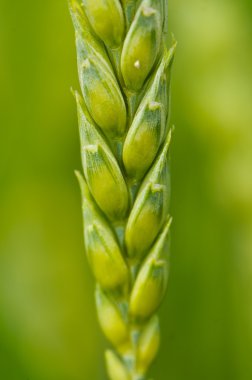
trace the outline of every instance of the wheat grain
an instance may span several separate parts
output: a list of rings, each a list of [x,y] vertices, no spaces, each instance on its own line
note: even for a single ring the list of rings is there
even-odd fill
[[[169,51],[166,46],[167,30],[167,0],[82,0],[69,0],[70,11],[75,29],[79,78],[82,96],[75,92],[77,107],[84,177],[77,172],[82,196],[85,248],[89,263],[97,283],[95,296],[99,323],[103,332],[113,347],[105,355],[108,375],[111,380],[145,380],[149,368],[157,354],[160,342],[159,320],[156,312],[164,296],[167,284],[169,264],[169,240],[171,220],[169,215],[170,187],[169,153],[171,137],[169,126],[169,105],[170,77],[176,42]]]

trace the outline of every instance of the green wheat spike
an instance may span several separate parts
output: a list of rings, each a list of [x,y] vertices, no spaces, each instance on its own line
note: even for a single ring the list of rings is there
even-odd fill
[[[169,245],[171,218],[169,214],[170,198],[170,175],[169,156],[171,136],[169,125],[169,101],[171,69],[176,47],[176,41],[169,50],[167,44],[167,0],[68,0],[75,31],[78,69],[81,93],[74,92],[77,104],[83,174],[76,173],[81,188],[84,229],[85,251],[96,282],[95,295],[98,319],[101,328],[112,347],[105,354],[108,377],[112,380],[146,380],[148,370],[158,352],[160,343],[160,329],[157,311],[166,291],[169,268]]]

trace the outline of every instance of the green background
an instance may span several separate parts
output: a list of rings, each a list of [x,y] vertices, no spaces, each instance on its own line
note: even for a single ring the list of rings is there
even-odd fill
[[[65,0],[0,0],[0,281],[0,378],[4,380],[105,380],[103,350],[107,346],[97,326],[93,297],[93,283],[83,250],[82,226],[79,189],[73,173],[73,169],[80,169],[79,145],[75,105],[69,87],[78,87],[73,31]],[[252,103],[252,44],[251,2],[244,0],[171,0],[169,8],[170,30],[174,32],[179,42],[173,74],[172,93],[172,121],[176,126],[172,149],[172,213],[174,217],[170,282],[167,296],[161,310],[162,349],[152,371],[154,380],[252,380]]]

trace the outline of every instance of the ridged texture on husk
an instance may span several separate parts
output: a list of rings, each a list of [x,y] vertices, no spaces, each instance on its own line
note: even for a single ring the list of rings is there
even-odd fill
[[[76,37],[78,71],[81,93],[74,92],[77,105],[83,174],[76,173],[81,189],[84,226],[85,251],[96,282],[95,296],[99,325],[112,347],[105,356],[109,380],[146,380],[147,371],[158,353],[160,341],[159,319],[156,313],[166,292],[169,268],[169,242],[171,219],[169,214],[170,196],[170,176],[169,155],[172,131],[169,127],[169,100],[171,68],[175,52],[176,42],[167,50],[167,0],[96,0],[68,0]]]

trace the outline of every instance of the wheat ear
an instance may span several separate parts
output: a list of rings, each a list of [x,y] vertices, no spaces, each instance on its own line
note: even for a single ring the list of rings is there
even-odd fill
[[[169,239],[171,220],[169,215],[170,187],[169,152],[171,137],[169,126],[169,98],[171,69],[176,43],[168,50],[166,45],[167,27],[167,0],[68,0],[75,30],[79,79],[82,95],[74,91],[77,104],[82,160],[84,176],[77,172],[82,196],[85,247],[89,263],[97,283],[95,295],[99,324],[113,348],[105,353],[108,375],[111,380],[145,380],[148,370],[158,351],[160,340],[159,321],[156,312],[164,296],[167,284],[169,259]]]

